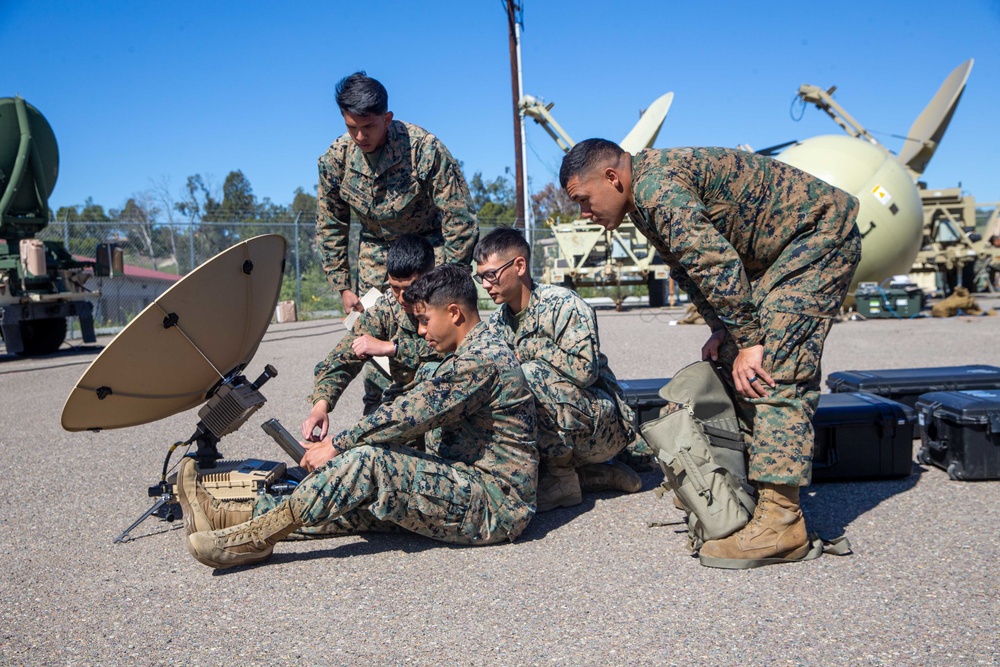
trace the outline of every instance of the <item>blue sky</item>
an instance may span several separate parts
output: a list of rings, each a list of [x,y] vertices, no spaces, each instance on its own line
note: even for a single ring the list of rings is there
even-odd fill
[[[60,146],[60,175],[50,202],[55,207],[82,203],[88,196],[108,208],[120,207],[128,197],[165,181],[177,193],[189,175],[199,173],[219,187],[229,170],[242,169],[258,197],[289,204],[296,187],[315,188],[317,158],[344,129],[332,92],[339,78],[361,68],[385,84],[396,116],[439,134],[470,175],[498,176],[514,163],[507,28],[502,0],[323,2],[92,2],[0,0],[0,35],[5,65],[0,70],[0,96],[21,95],[49,119]],[[950,71],[970,57],[976,59],[966,92],[925,177],[932,188],[961,185],[980,202],[1000,201],[1000,2],[985,0],[962,2],[785,2],[555,1],[525,0],[522,52],[525,92],[555,103],[553,115],[575,140],[601,135],[619,141],[637,120],[639,111],[667,90],[676,97],[656,145],[763,146],[841,131],[824,113],[810,106],[799,123],[790,118],[791,103],[800,83],[838,87],[836,99],[893,151],[904,133]],[[533,191],[555,178],[562,153],[539,126],[528,120],[528,167]]]

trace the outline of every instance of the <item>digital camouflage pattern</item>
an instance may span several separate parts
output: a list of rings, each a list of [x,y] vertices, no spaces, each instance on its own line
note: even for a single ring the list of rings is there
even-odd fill
[[[385,261],[389,247],[403,233],[415,233],[428,239],[435,248],[436,263],[454,263],[471,266],[474,247],[478,240],[478,224],[468,187],[457,162],[437,137],[412,124],[392,120],[387,131],[387,140],[375,170],[347,133],[339,137],[319,160],[317,243],[324,257],[324,269],[333,290],[351,289],[348,243],[351,209],[361,224],[357,295],[363,295],[372,287],[383,289],[386,278]]]
[[[535,401],[538,414],[538,448],[543,461],[564,455],[572,449],[576,466],[609,460],[635,440],[640,454],[649,449],[634,430],[634,413],[625,401],[616,378],[600,348],[597,319],[593,309],[575,292],[562,287],[533,283],[528,304],[521,313],[513,313],[507,304],[502,305],[491,315],[490,326],[515,352]]]
[[[334,445],[347,450],[305,478],[286,500],[296,520],[304,524],[301,533],[314,535],[398,527],[442,541],[461,544],[484,544],[516,539],[534,514],[537,467],[535,408],[516,357],[482,322],[468,333],[457,349],[432,370],[421,370],[413,388],[333,438]],[[256,502],[255,515],[279,505],[277,497],[265,496]],[[406,445],[425,434],[426,452],[419,452]]]
[[[632,158],[632,190],[638,213],[630,214],[633,222],[659,252],[678,285],[687,292],[712,330],[728,332],[719,359],[731,369],[739,348],[764,344],[764,366],[778,386],[761,399],[738,398],[737,409],[750,432],[748,439],[751,480],[777,484],[804,485],[810,482],[814,436],[811,420],[818,402],[822,349],[831,324],[844,299],[860,257],[861,241],[855,222],[858,204],[853,196],[791,166],[757,154],[725,148],[682,148],[641,151]]]
[[[346,334],[324,360],[316,365],[314,373],[314,390],[309,399],[311,406],[322,399],[328,400],[331,411],[348,385],[366,366],[375,367],[366,379],[366,396],[372,390],[384,400],[389,400],[403,391],[413,382],[417,369],[425,363],[440,361],[440,357],[419,334],[415,317],[406,312],[390,292],[382,296],[369,308],[360,314],[351,331]],[[352,343],[365,333],[379,340],[396,342],[398,346],[397,354],[388,358],[390,377],[386,379],[383,371],[375,362],[361,359],[353,352]],[[377,381],[380,377],[385,379],[384,386]]]

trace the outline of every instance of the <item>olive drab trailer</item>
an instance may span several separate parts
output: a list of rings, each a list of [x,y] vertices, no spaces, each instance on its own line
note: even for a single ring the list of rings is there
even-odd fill
[[[50,215],[48,202],[58,175],[58,149],[52,129],[39,111],[19,97],[0,99],[0,330],[8,353],[31,355],[55,352],[66,338],[68,317],[78,317],[84,342],[95,342],[91,299],[95,294],[84,291],[82,274],[92,266],[91,262],[76,261],[62,244],[40,240],[34,237],[49,224]]]

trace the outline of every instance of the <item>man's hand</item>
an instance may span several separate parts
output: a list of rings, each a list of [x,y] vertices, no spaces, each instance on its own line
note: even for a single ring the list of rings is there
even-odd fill
[[[726,334],[725,330],[720,330],[713,332],[707,342],[703,345],[702,352],[702,360],[706,361],[710,360],[714,361],[718,361],[719,351],[724,340]]]
[[[368,334],[363,334],[355,339],[352,343],[352,348],[356,355],[361,359],[367,359],[373,356],[392,356],[395,351],[395,344],[390,341],[383,341],[375,338]]]
[[[345,316],[354,311],[363,312],[364,308],[358,296],[349,289],[341,290],[341,296],[343,304]]]
[[[764,345],[757,345],[740,349],[733,366],[733,377],[737,392],[746,398],[759,398],[767,395],[765,385],[774,388],[775,384],[772,378],[763,368]]]
[[[332,436],[320,442],[316,443],[302,443],[307,450],[299,465],[310,473],[323,466],[343,451],[333,445]]]
[[[317,442],[322,440],[327,436],[329,425],[329,402],[322,398],[315,404],[306,420],[301,424],[301,432],[304,439],[308,442]],[[319,434],[314,433],[319,427]]]

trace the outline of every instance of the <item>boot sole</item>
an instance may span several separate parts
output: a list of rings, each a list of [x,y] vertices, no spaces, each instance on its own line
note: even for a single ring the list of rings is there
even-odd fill
[[[217,569],[226,569],[239,566],[256,564],[265,561],[271,557],[273,553],[273,549],[262,554],[253,556],[239,562],[222,562],[213,560],[198,553],[189,538],[185,540],[189,552],[196,560],[204,565]]]
[[[580,496],[575,496],[568,498],[543,506],[536,506],[536,513],[542,513],[562,508],[574,507],[583,503],[582,493]]]
[[[712,568],[738,570],[750,569],[775,564],[802,562],[810,559],[813,544],[808,543],[782,556],[758,559],[733,559],[709,557],[698,554],[701,565]]]

